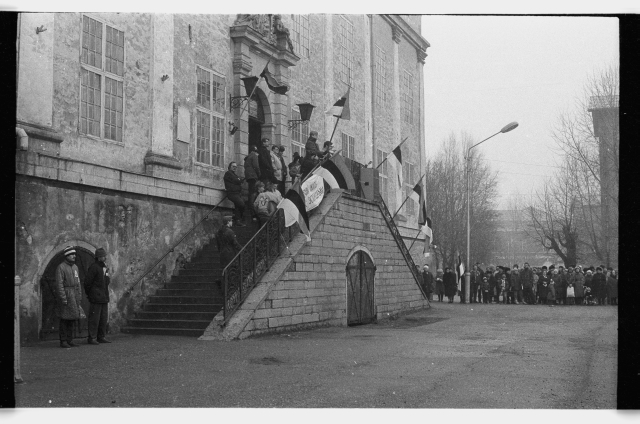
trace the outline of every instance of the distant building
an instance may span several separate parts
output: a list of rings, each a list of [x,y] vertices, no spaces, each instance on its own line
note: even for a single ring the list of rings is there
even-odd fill
[[[588,111],[591,112],[593,122],[594,134],[598,139],[599,153],[599,170],[600,184],[602,240],[605,245],[604,250],[607,254],[606,265],[617,267],[618,257],[618,211],[619,176],[619,96],[613,95],[611,96],[595,96],[591,97]]]
[[[511,267],[517,263],[521,268],[524,262],[528,262],[533,267],[548,266],[552,264],[557,265],[564,265],[563,260],[552,251],[548,251],[537,242],[529,237],[525,231],[525,217],[521,211],[515,210],[497,210],[496,228],[497,232],[495,248],[491,255],[493,264]]]

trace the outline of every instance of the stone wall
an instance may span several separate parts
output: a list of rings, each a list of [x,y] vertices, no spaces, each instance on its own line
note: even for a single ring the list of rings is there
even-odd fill
[[[107,250],[107,263],[111,271],[110,298],[110,331],[116,332],[144,299],[169,279],[177,263],[191,258],[200,248],[211,240],[220,223],[220,213],[214,212],[213,219],[204,221],[191,236],[187,237],[129,296],[123,296],[124,292],[157,260],[212,208],[208,205],[198,204],[147,195],[142,195],[66,182],[19,175],[16,182],[16,274],[21,277],[23,283],[20,290],[21,336],[24,343],[38,340],[42,319],[41,291],[40,280],[49,262],[68,245],[83,247],[91,253],[101,246]]]
[[[263,333],[285,331],[302,328],[324,326],[347,326],[347,283],[346,266],[353,253],[358,250],[364,250],[370,254],[376,268],[374,286],[374,300],[376,317],[380,319],[403,312],[426,307],[428,303],[422,294],[376,204],[354,197],[343,195],[328,212],[312,234],[312,240],[305,245],[278,282],[255,312],[240,338]]]

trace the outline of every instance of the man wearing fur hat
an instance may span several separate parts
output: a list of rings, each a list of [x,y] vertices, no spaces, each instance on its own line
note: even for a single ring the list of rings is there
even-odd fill
[[[216,241],[218,249],[220,253],[221,266],[225,268],[242,248],[242,246],[238,243],[235,232],[231,228],[233,224],[232,217],[230,216],[223,216],[223,223],[216,236]]]
[[[85,278],[85,292],[90,303],[88,321],[88,344],[95,345],[102,343],[112,343],[105,338],[108,319],[109,288],[110,281],[109,272],[106,266],[106,251],[102,248],[98,248],[95,253],[95,262],[90,265]]]
[[[57,301],[56,314],[59,318],[59,331],[60,347],[65,348],[77,347],[78,345],[73,342],[73,322],[81,318],[81,306],[82,294],[78,268],[75,264],[76,252],[73,247],[67,246],[64,250],[65,260],[57,267],[56,274],[56,297]]]

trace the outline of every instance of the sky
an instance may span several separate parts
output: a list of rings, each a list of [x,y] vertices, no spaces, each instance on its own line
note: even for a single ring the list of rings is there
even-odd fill
[[[561,112],[573,108],[576,97],[582,95],[583,86],[589,76],[600,69],[619,63],[619,44],[618,21],[615,17],[476,16],[456,16],[428,15],[422,17],[422,34],[430,44],[424,70],[426,151],[428,157],[435,155],[452,132],[458,136],[464,131],[477,142],[494,134],[507,124],[515,120],[520,125],[511,132],[499,134],[477,147],[488,161],[492,169],[499,172],[499,209],[508,208],[510,196],[525,201],[555,170],[560,154],[550,134]]]

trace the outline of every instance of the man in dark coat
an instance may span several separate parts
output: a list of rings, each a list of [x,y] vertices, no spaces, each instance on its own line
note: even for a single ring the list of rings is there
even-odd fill
[[[81,304],[82,294],[78,268],[75,264],[76,252],[73,247],[67,246],[64,250],[65,260],[58,267],[56,271],[56,314],[59,318],[59,335],[61,348],[68,348],[80,346],[73,342],[73,322],[81,318]]]
[[[231,228],[233,222],[231,216],[225,216],[223,219],[223,224],[218,232],[216,236],[216,241],[219,252],[220,252],[221,264],[223,268],[227,266],[236,255],[243,247],[238,242],[235,234]]]
[[[270,140],[266,137],[262,137],[262,144],[258,150],[259,160],[258,158],[260,173],[260,179],[265,185],[273,180],[274,176],[274,172],[272,164],[271,154],[269,150],[269,146]]]
[[[524,267],[519,276],[523,292],[523,304],[534,304],[535,301],[532,288],[534,283],[533,272],[528,263],[524,262]]]
[[[253,204],[257,195],[255,187],[255,183],[260,179],[260,173],[259,158],[256,146],[252,145],[249,147],[250,153],[244,158],[244,168],[245,178],[248,184],[248,207],[251,212],[253,220],[257,222],[257,214],[254,209]]]
[[[592,292],[597,299],[599,305],[605,305],[606,289],[606,277],[604,273],[602,267],[597,267],[596,272],[593,276],[591,283]]]
[[[478,292],[479,284],[481,280],[478,276],[479,273],[477,265],[473,265],[472,269],[470,273],[470,291],[471,289],[470,298],[470,303],[478,303]]]
[[[224,181],[227,197],[233,203],[235,208],[234,211],[235,221],[237,226],[246,226],[242,220],[244,215],[245,203],[241,196],[243,179],[236,174],[237,166],[236,162],[230,162],[228,169],[224,176]]]
[[[427,299],[431,300],[431,297],[434,290],[434,276],[430,273],[428,265],[424,265],[422,273],[423,289],[426,295],[427,295]]]
[[[284,196],[285,194],[285,183],[288,175],[286,163],[285,162],[283,156],[285,149],[284,145],[283,147],[281,144],[278,148],[278,152],[277,155],[279,158],[281,163],[282,171],[282,177],[280,181],[278,181],[278,191],[280,191],[281,195]]]
[[[447,267],[444,274],[443,279],[445,294],[449,299],[449,303],[453,303],[453,301],[457,291],[457,286],[456,275],[451,269]]]
[[[110,280],[109,273],[105,263],[107,254],[104,248],[98,248],[95,253],[95,262],[91,264],[87,272],[84,285],[87,296],[90,303],[88,321],[88,344],[95,345],[102,343],[112,343],[105,338],[108,319],[109,288]]]
[[[314,167],[318,162],[326,153],[325,151],[321,151],[317,143],[317,131],[311,131],[307,142],[305,146],[305,156],[302,160],[300,174],[301,172],[301,179],[304,179],[309,172],[311,172]]]
[[[522,285],[519,276],[519,268],[518,264],[514,264],[514,265],[511,271],[511,281],[510,279],[511,291],[513,292],[513,296],[514,302],[512,303],[518,304],[522,302]]]

